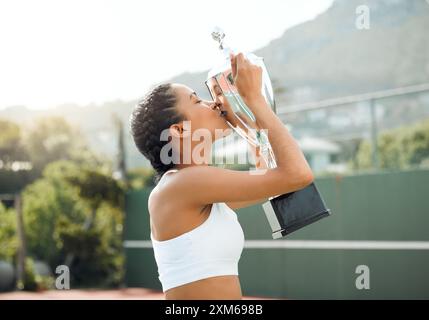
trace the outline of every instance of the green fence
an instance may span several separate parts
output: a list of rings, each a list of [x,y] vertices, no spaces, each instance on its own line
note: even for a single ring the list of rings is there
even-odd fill
[[[11,194],[16,193],[20,191],[29,183],[34,179],[35,173],[32,171],[23,170],[19,171],[14,171],[10,170],[0,169],[0,194]]]
[[[237,215],[245,234],[246,242],[239,264],[240,283],[244,295],[297,299],[376,299],[391,298],[418,299],[429,298],[429,169],[414,171],[388,172],[316,179],[316,184],[333,215],[317,222],[282,239],[273,240],[268,222],[260,205],[237,210]],[[140,190],[127,194],[125,249],[127,261],[126,270],[126,286],[161,289],[151,244],[147,200],[150,190]],[[369,271],[369,289],[357,289],[356,280],[360,275],[355,269],[362,265],[367,266]]]

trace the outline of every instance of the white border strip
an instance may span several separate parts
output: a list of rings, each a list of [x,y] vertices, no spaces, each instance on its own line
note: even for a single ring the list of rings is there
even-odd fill
[[[151,248],[153,247],[151,241],[137,240],[126,240],[123,242],[123,246],[126,248]]]
[[[327,241],[321,240],[246,240],[243,248],[254,249],[268,249],[273,248],[296,249],[312,249],[357,250],[429,250],[429,241],[353,241],[331,240]],[[128,240],[124,242],[124,248],[152,248],[152,243],[148,240]]]

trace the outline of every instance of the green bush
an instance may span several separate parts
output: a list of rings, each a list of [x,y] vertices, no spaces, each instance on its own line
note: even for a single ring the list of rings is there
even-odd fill
[[[67,258],[73,256],[72,262],[70,266],[71,287],[87,287],[91,286],[110,287],[119,285],[123,276],[122,272],[123,256],[121,244],[122,238],[123,212],[122,203],[123,191],[119,183],[106,174],[97,169],[79,166],[72,162],[66,161],[53,162],[44,169],[43,177],[27,187],[23,193],[23,209],[28,251],[34,258],[47,262],[53,271],[59,264],[65,264]]]
[[[38,288],[36,280],[35,270],[34,266],[34,262],[32,258],[26,258],[25,263],[25,270],[23,282],[21,285],[19,282],[18,287],[21,289],[28,291],[37,291]]]
[[[123,200],[124,187],[122,183],[112,178],[112,163],[95,154],[78,128],[73,127],[60,117],[40,118],[32,128],[28,129],[6,120],[0,120],[0,160],[3,168],[0,168],[0,193],[14,193],[22,190],[24,228],[27,241],[28,268],[24,287],[30,291],[52,286],[52,279],[33,274],[32,259],[46,261],[53,270],[66,261],[70,261],[70,275],[76,286],[116,286],[122,281],[123,259],[122,246]],[[18,242],[16,231],[16,217],[12,209],[7,210],[0,204],[0,259],[8,261],[16,265]],[[11,169],[16,161],[31,161],[32,170],[15,172]]]
[[[37,291],[53,289],[55,280],[52,276],[42,275],[37,274],[35,267],[35,263],[33,258],[27,257],[25,260],[25,271],[24,276],[23,283],[18,285],[19,288],[28,291]]]
[[[13,209],[7,209],[0,203],[0,260],[3,260],[13,264],[15,260],[17,253],[19,243],[16,234],[16,215]]]
[[[390,130],[380,134],[377,141],[379,166],[383,169],[404,169],[412,167],[421,167],[426,166],[429,158],[429,119],[411,126],[403,127]],[[372,150],[370,142],[365,140],[360,145],[357,153],[355,169],[367,169],[372,168]]]
[[[63,251],[74,255],[73,263],[70,269],[71,273],[71,281],[74,287],[90,287],[94,286],[105,287],[117,286],[121,281],[123,276],[122,272],[123,256],[118,254],[121,250],[121,245],[120,241],[111,241],[111,234],[105,232],[101,224],[87,231],[81,226],[62,219],[58,226],[58,231]]]
[[[155,183],[155,170],[152,168],[145,168],[141,167],[143,168],[136,168],[128,170],[127,174],[127,178],[131,189],[140,189],[148,187],[154,187]]]

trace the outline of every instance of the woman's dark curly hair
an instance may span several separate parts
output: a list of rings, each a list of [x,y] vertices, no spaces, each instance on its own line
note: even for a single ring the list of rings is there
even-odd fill
[[[184,116],[179,113],[176,108],[177,99],[172,87],[171,83],[167,83],[158,85],[153,89],[141,100],[137,104],[130,118],[131,133],[137,148],[150,162],[156,172],[155,181],[156,185],[164,173],[175,166],[175,163],[164,164],[160,158],[160,152],[162,148],[169,141],[161,141],[160,137],[163,130],[168,128],[173,124],[184,120]]]

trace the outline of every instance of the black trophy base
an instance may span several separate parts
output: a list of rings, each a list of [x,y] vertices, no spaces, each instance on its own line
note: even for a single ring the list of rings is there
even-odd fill
[[[293,192],[277,196],[271,199],[262,205],[272,230],[272,235],[273,239],[281,238],[291,233],[330,215],[330,211],[326,206],[315,184],[313,183],[303,189]]]

